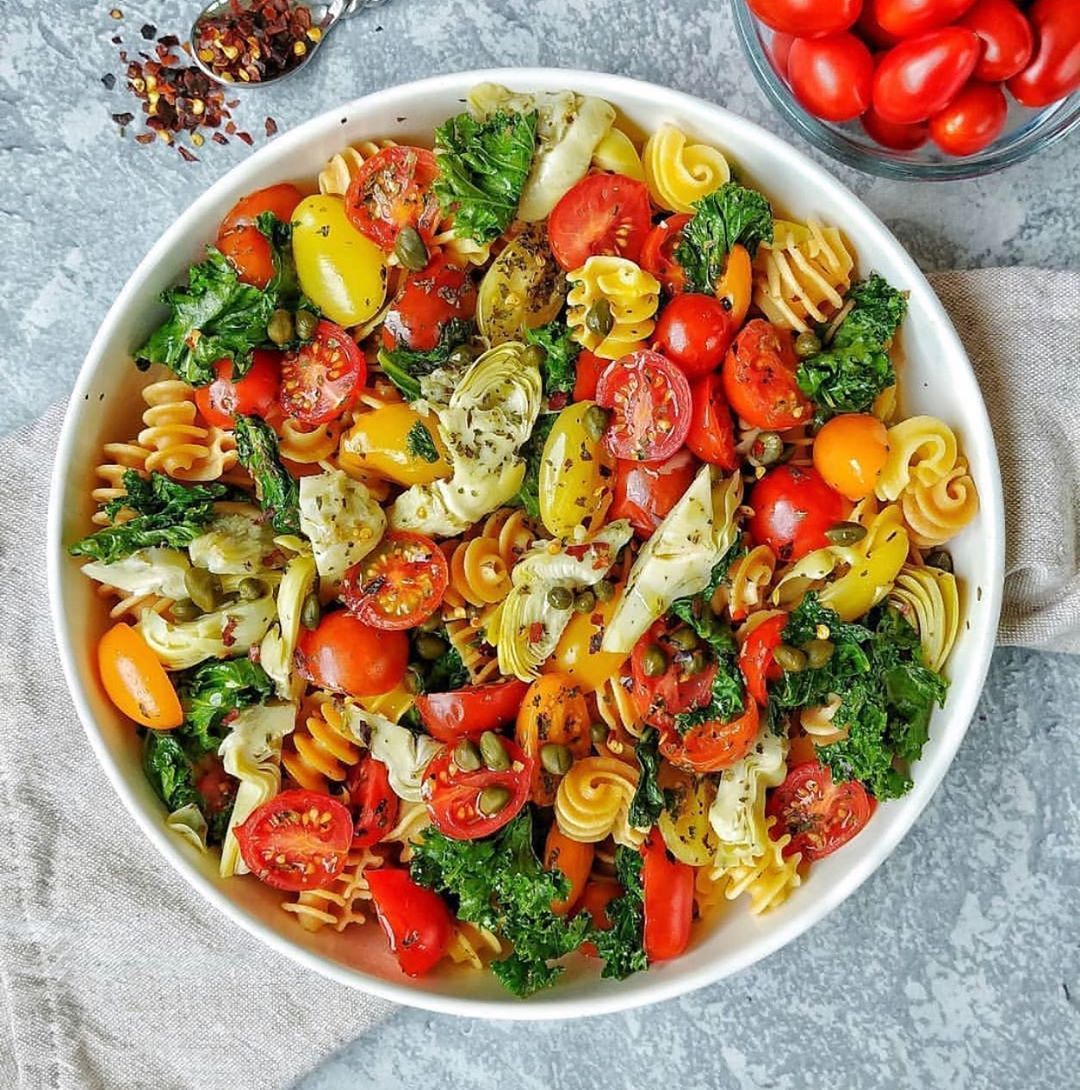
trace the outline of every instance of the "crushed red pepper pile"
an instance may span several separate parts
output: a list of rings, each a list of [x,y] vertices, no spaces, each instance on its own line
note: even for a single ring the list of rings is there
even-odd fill
[[[195,44],[199,59],[222,78],[230,82],[255,83],[278,76],[295,67],[322,38],[323,30],[314,25],[310,8],[289,0],[254,0],[246,5],[237,0],[231,0],[221,14],[199,22],[200,35]]]

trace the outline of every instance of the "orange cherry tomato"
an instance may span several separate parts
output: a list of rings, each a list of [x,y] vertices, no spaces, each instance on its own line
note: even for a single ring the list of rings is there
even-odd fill
[[[611,901],[622,895],[623,889],[619,883],[611,879],[601,878],[590,880],[585,887],[576,914],[587,912],[595,929],[601,931],[610,930],[613,925],[606,911]],[[584,942],[579,949],[587,957],[595,958],[600,955],[593,942]]]
[[[551,902],[552,911],[559,915],[564,915],[574,907],[582,896],[591,871],[595,851],[594,844],[574,841],[561,832],[556,824],[552,824],[546,840],[544,854],[544,865],[550,871],[558,870],[569,880],[570,888],[566,898]]]
[[[746,248],[740,244],[735,244],[729,252],[723,273],[715,289],[716,296],[728,313],[733,328],[737,329],[744,322],[751,302],[753,269],[750,255]]]
[[[99,673],[107,695],[121,712],[141,725],[160,730],[174,729],[184,721],[184,713],[175,689],[164,667],[138,631],[125,623],[118,623],[103,635],[98,646]]]
[[[870,414],[844,414],[833,418],[824,425],[815,439],[813,450],[813,465],[827,484],[849,500],[856,501],[864,498],[872,493],[889,452],[887,430],[882,422]]]
[[[201,416],[209,424],[222,428],[234,428],[236,415],[258,415],[266,420],[276,405],[280,381],[282,353],[269,350],[256,349],[253,354],[251,365],[245,376],[233,380],[233,361],[226,357],[214,363],[215,379],[207,386],[195,389],[195,400]]]
[[[582,689],[564,674],[549,673],[532,682],[518,713],[515,734],[518,744],[534,762],[531,797],[537,805],[551,805],[554,801],[560,778],[545,770],[539,758],[542,747],[547,744],[561,744],[566,746],[574,757],[585,757],[591,752],[590,717]]]
[[[293,212],[304,196],[296,186],[285,183],[264,188],[247,195],[237,202],[222,221],[216,241],[217,248],[227,257],[237,270],[240,280],[264,289],[274,276],[273,251],[269,241],[258,228],[256,221],[260,214],[271,212],[282,222],[289,222]]]
[[[773,430],[782,430],[806,422],[811,417],[811,405],[797,384],[796,375],[798,363],[794,349],[794,338],[790,331],[774,326],[762,319],[752,319],[742,329],[729,349],[723,364],[722,375],[724,390],[728,403],[738,416],[752,426]]]

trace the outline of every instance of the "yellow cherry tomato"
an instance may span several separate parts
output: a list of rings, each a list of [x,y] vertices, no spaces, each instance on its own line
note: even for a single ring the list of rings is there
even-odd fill
[[[550,431],[543,450],[539,476],[539,501],[541,520],[549,533],[556,537],[569,537],[580,525],[590,532],[599,527],[612,501],[612,483],[614,479],[614,461],[601,442],[604,413],[592,401],[579,401],[562,410]]]
[[[741,244],[735,244],[729,253],[723,274],[716,286],[715,295],[722,300],[727,299],[729,304],[729,314],[735,328],[741,325],[746,316],[750,305],[752,292],[752,265],[749,253]]]
[[[437,423],[433,417],[421,415],[405,403],[387,405],[374,410],[358,414],[351,429],[343,436],[340,457],[345,465],[368,470],[401,485],[427,484],[451,475],[449,456],[438,434]]]
[[[599,688],[610,678],[617,677],[620,668],[628,656],[624,653],[600,651],[600,646],[606,624],[610,622],[621,596],[622,588],[618,587],[610,601],[600,602],[590,612],[573,614],[558,643],[554,654],[544,669],[546,673],[558,670],[580,686],[583,691],[592,692]]]
[[[813,447],[813,464],[827,484],[850,500],[857,501],[871,494],[887,458],[889,450],[886,428],[880,420],[869,414],[845,414],[833,418],[824,425],[816,436]]]
[[[566,292],[565,278],[548,246],[545,229],[539,224],[529,224],[499,255],[485,274],[477,294],[476,319],[480,330],[493,346],[507,341],[520,339],[525,329],[537,328],[553,320],[562,308]]]
[[[122,713],[141,725],[160,730],[174,729],[184,721],[184,713],[175,689],[164,667],[138,631],[125,623],[118,623],[103,635],[98,646],[99,673],[107,695]]]
[[[692,866],[703,866],[712,863],[716,848],[708,815],[715,793],[715,788],[708,780],[677,768],[665,762],[660,769],[658,781],[665,794],[667,804],[657,823],[666,846],[677,859]]]
[[[358,231],[347,218],[343,198],[331,195],[312,195],[300,202],[292,216],[292,247],[300,286],[306,296],[332,321],[344,327],[354,326],[372,318],[383,304],[386,292],[386,272],[385,255],[377,245]]]

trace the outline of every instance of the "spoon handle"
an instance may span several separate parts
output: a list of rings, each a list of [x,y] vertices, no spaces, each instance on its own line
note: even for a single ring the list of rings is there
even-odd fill
[[[349,0],[339,18],[347,18],[365,11],[382,5],[388,2],[388,0]]]

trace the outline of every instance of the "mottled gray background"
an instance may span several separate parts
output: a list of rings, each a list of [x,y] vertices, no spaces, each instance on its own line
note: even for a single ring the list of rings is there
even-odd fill
[[[304,1080],[303,1090],[416,1087],[618,1090],[628,1087],[749,1088],[1058,1088],[1076,1085],[1080,1033],[1080,664],[1073,658],[998,651],[979,713],[947,779],[921,820],[886,865],[828,920],[771,959],[724,983],[663,1006],[594,1020],[525,1026],[450,1019],[404,1009]],[[0,13],[0,432],[10,430],[65,394],[103,313],[138,260],[178,211],[248,151],[242,144],[205,147],[199,163],[184,163],[173,150],[122,140],[108,114],[132,108],[120,89],[108,92],[99,77],[119,70],[109,38],[119,31],[135,48],[142,23],[182,34],[195,9],[192,3],[114,0],[126,18],[110,20],[108,0],[2,0]],[[236,118],[260,140],[268,113],[284,129],[337,102],[425,74],[516,63],[595,68],[650,79],[714,100],[794,140],[755,88],[739,55],[727,4],[720,0],[399,0],[338,30],[315,69],[279,88],[246,98]],[[1034,161],[981,181],[920,186],[877,180],[832,167],[888,223],[925,269],[1017,264],[1064,267],[1077,265],[1080,140],[1076,137]]]

